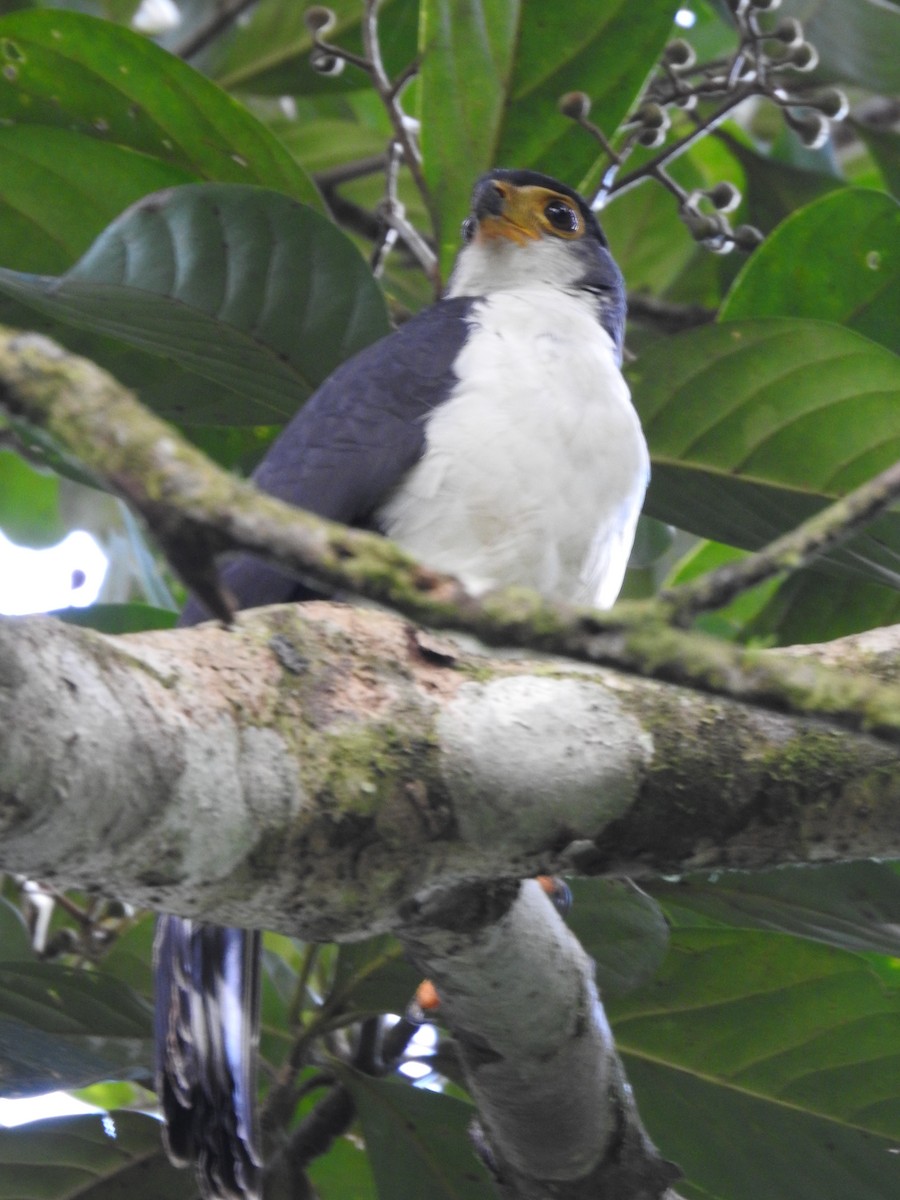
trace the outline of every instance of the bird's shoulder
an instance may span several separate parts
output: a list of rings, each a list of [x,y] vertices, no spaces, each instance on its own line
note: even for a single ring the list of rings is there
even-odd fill
[[[347,523],[362,522],[386,493],[423,452],[425,416],[446,398],[456,381],[454,366],[469,333],[468,318],[475,300],[470,297],[453,297],[436,302],[338,367],[283,430],[254,476],[255,484],[268,493],[327,517]]]

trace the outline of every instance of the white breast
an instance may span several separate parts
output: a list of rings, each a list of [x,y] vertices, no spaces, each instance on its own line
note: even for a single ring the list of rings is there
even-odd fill
[[[615,363],[612,341],[591,312],[589,301],[543,284],[514,292],[499,292],[475,303],[471,316],[472,331],[457,363],[459,382],[448,400],[427,419],[425,453],[378,514],[385,533],[427,564],[456,575],[476,594],[495,587],[521,584],[550,598],[609,606],[620,589],[648,477],[648,458],[644,439],[625,383]]]

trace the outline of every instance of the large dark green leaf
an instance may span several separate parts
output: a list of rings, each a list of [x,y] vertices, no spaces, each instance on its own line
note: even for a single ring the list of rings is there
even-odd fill
[[[751,257],[734,284],[719,315],[722,321],[775,315],[820,318],[849,326],[896,351],[900,350],[897,314],[900,310],[900,205],[883,193],[858,189],[844,189],[828,194],[786,219]]]
[[[865,1132],[848,1125],[798,1110],[794,1105],[773,1103],[709,1081],[702,1073],[680,1071],[625,1053],[625,1065],[644,1123],[663,1154],[686,1171],[686,1178],[677,1182],[677,1194],[685,1200],[824,1200],[895,1200],[900,1183],[895,1139]],[[883,1069],[876,1056],[870,1068],[870,1079],[879,1080]]]
[[[485,1169],[476,1157],[469,1141],[468,1129],[474,1114],[473,1108],[459,1100],[407,1085],[341,1071],[342,1080],[353,1096],[369,1153],[371,1165],[381,1200],[422,1200],[423,1195],[432,1200],[494,1200],[496,1194]]]
[[[440,208],[442,258],[446,261],[456,246],[456,231],[466,211],[469,188],[475,175],[493,166],[527,167],[547,172],[577,187],[597,158],[597,145],[556,109],[561,94],[582,89],[593,98],[593,118],[611,135],[631,106],[670,32],[677,5],[670,0],[647,0],[638,7],[626,0],[573,0],[565,4],[523,4],[516,0],[423,0],[420,41],[423,65],[418,98],[426,176]]]
[[[284,422],[339,362],[389,329],[384,302],[368,268],[346,236],[315,211],[274,191],[236,185],[197,184],[149,197],[117,219],[68,273],[59,279],[0,270],[0,290],[53,316],[124,340],[141,349],[165,357],[219,385],[225,394],[211,410],[201,402],[184,409],[182,398],[160,411],[178,421],[259,424]]]
[[[198,175],[180,166],[123,145],[106,143],[71,130],[23,123],[0,128],[0,158],[4,165],[0,177],[0,261],[7,267],[38,272],[64,271],[108,223],[134,201],[161,188],[194,181]]]
[[[746,625],[745,636],[751,639],[764,639],[766,644],[787,645],[828,641],[877,627],[900,623],[900,591],[856,577],[829,577],[819,571],[804,570],[786,579]]]
[[[695,876],[676,882],[655,882],[650,890],[675,924],[690,923],[696,918],[732,926],[769,929],[803,936],[844,949],[872,951],[900,958],[900,929],[896,920],[900,911],[900,877],[882,864],[862,862],[749,873],[733,873],[705,878]]]
[[[774,318],[705,327],[649,347],[631,373],[635,397],[653,453],[653,471],[646,511],[701,536],[748,548],[757,548],[900,458],[900,362],[889,351],[849,330],[825,322]],[[831,558],[893,584],[900,568],[900,518],[891,515],[875,523],[869,530]]]
[[[0,119],[10,123],[72,131],[91,139],[136,151],[204,179],[275,187],[311,205],[322,205],[315,188],[274,136],[243,107],[194,70],[143,37],[108,22],[66,11],[21,11],[0,19],[0,56],[5,64],[0,79]],[[72,151],[65,169],[72,176],[78,151]],[[82,180],[90,179],[86,157]]]
[[[60,1118],[0,1131],[0,1200],[106,1200],[127,1196],[130,1200],[194,1200],[197,1193],[193,1172],[173,1169],[162,1149],[159,1122],[141,1113],[116,1111],[109,1114]]]
[[[781,934],[712,929],[678,930],[673,934],[672,952],[662,970],[646,988],[610,1005],[610,1017],[645,1119],[664,1153],[682,1162],[693,1186],[684,1194],[742,1200],[760,1196],[781,1200],[889,1200],[900,1181],[900,1164],[888,1151],[900,1133],[900,990],[888,987],[863,957]],[[697,1119],[701,1109],[719,1114],[715,1121]],[[726,1154],[720,1138],[731,1130]]]
[[[4,962],[0,966],[0,1090],[7,1096],[35,1095],[54,1088],[80,1087],[107,1078],[133,1078],[148,1073],[150,1060],[150,1009],[127,987],[115,979],[99,974],[36,962]]]

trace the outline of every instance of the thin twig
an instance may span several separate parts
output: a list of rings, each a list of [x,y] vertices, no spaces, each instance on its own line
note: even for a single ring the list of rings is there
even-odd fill
[[[777,576],[794,573],[835,548],[887,510],[900,496],[900,462],[895,464],[756,553],[738,561],[726,564],[689,583],[662,592],[659,599],[670,606],[672,621],[685,626],[698,614],[720,608],[748,589]]]

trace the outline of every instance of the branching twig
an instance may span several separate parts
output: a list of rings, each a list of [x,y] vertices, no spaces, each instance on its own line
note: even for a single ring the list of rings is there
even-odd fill
[[[380,268],[385,253],[399,237],[406,243],[437,291],[440,287],[438,260],[426,240],[408,222],[396,193],[396,176],[401,163],[407,167],[428,213],[433,236],[437,228],[437,218],[433,199],[422,169],[422,158],[413,130],[413,124],[404,112],[400,103],[402,92],[418,71],[418,62],[410,63],[395,80],[391,80],[384,65],[380,44],[378,26],[379,0],[366,0],[362,24],[363,54],[357,54],[325,40],[324,35],[334,26],[334,15],[329,9],[318,7],[308,10],[306,20],[315,47],[313,62],[328,73],[348,63],[367,73],[392,126],[392,140],[386,160],[386,185],[382,216],[388,227],[375,253],[375,268]]]
[[[756,553],[736,562],[729,563],[691,582],[662,592],[659,599],[670,606],[671,618],[676,624],[687,625],[698,614],[724,606],[744,591],[778,575],[795,572],[833,549],[887,510],[900,495],[900,462],[895,464]]]
[[[726,215],[741,198],[729,183],[688,193],[668,173],[668,167],[707,134],[718,128],[743,102],[752,97],[765,97],[780,108],[786,122],[810,148],[823,143],[831,120],[838,120],[847,113],[846,99],[834,88],[814,92],[794,86],[788,79],[790,73],[811,71],[817,63],[816,49],[804,40],[802,28],[796,18],[786,18],[769,28],[764,28],[765,14],[776,6],[767,0],[729,0],[739,35],[739,43],[731,57],[697,65],[694,49],[680,37],[666,46],[659,66],[631,116],[620,129],[617,143],[589,120],[590,98],[582,93],[571,93],[561,99],[560,109],[583,128],[602,147],[606,161],[590,200],[596,208],[649,179],[655,179],[676,197],[681,216],[695,240],[711,250],[724,254],[737,247],[751,251],[763,236],[753,226],[741,225],[732,229]],[[666,142],[673,108],[690,112],[694,126],[671,142]],[[620,170],[638,146],[661,149],[650,159],[624,175]],[[700,116],[696,110],[700,104],[716,106]]]

